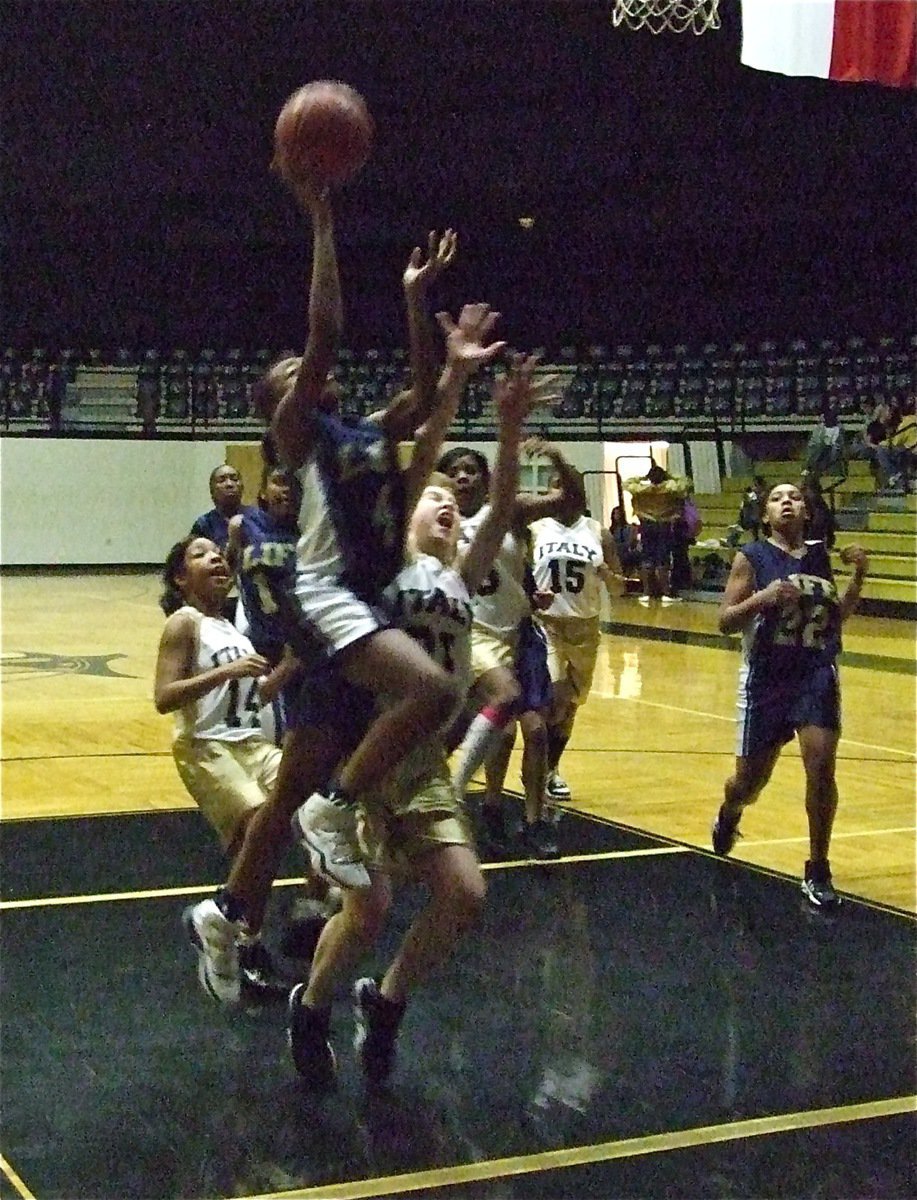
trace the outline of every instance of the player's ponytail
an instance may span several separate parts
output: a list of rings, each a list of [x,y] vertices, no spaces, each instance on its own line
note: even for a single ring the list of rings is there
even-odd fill
[[[161,574],[163,590],[158,603],[167,617],[185,604],[185,599],[176,579],[184,570],[186,552],[191,543],[197,540],[198,536],[193,533],[171,547],[167,555]]]

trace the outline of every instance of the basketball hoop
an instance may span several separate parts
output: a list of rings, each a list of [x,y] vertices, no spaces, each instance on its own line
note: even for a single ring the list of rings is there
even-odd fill
[[[719,0],[615,0],[612,20],[615,28],[623,24],[634,30],[646,28],[654,34],[670,31],[676,33],[683,33],[689,30],[698,36],[709,29],[720,29]]]

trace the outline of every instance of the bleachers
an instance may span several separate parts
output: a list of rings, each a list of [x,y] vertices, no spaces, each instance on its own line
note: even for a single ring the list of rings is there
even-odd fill
[[[863,405],[902,400],[917,388],[917,335],[811,341],[798,338],[784,345],[773,341],[636,346],[565,345],[546,350],[543,369],[562,374],[565,391],[549,418],[552,436],[614,439],[675,434],[705,436],[713,432],[737,434],[782,428],[809,430],[827,397],[837,403],[842,421],[851,432],[861,424]],[[130,351],[23,350],[9,347],[0,361],[0,411],[6,432],[93,431],[98,400],[104,392],[106,427],[114,411],[121,410],[123,432],[181,435],[201,427],[234,435],[249,432],[258,424],[251,411],[251,385],[268,362],[289,351],[204,348]],[[403,350],[379,348],[341,350],[335,374],[341,387],[345,411],[358,415],[370,412],[405,381],[407,367]],[[495,429],[487,378],[475,380],[459,418],[465,436],[493,437]],[[116,384],[101,379],[107,369],[119,371]]]
[[[834,487],[834,506],[838,547],[856,542],[870,553],[870,570],[864,594],[866,601],[883,601],[917,605],[917,495],[893,496],[878,492],[866,461],[855,460],[849,464],[848,476]],[[752,474],[723,478],[721,493],[694,496],[704,524],[698,544],[691,548],[692,559],[702,560],[713,554],[730,563],[736,546],[748,539],[748,534],[737,529],[736,524],[743,494],[752,481]],[[757,462],[754,471],[770,482],[798,479],[801,467],[799,461]],[[831,558],[834,570],[842,587],[851,572],[840,560],[836,549]]]

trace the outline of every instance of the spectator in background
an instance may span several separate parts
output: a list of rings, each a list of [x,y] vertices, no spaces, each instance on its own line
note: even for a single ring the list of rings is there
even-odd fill
[[[761,530],[762,515],[768,492],[766,480],[761,475],[755,475],[751,484],[744,494],[737,521],[739,528],[751,534],[753,540],[758,541]]]
[[[53,362],[49,368],[47,380],[46,405],[50,432],[55,435],[61,431],[63,410],[66,398],[67,381],[65,371],[62,365]]]
[[[900,489],[907,494],[910,479],[914,471],[917,452],[917,418],[915,414],[915,397],[911,396],[902,407],[896,425],[887,440],[888,463],[892,471],[886,485],[892,489]]]
[[[692,495],[693,488],[689,481],[681,512],[673,521],[671,527],[672,549],[671,576],[671,591],[674,595],[693,586],[693,578],[689,552],[689,547],[695,544],[703,524]]]
[[[214,508],[196,518],[190,532],[213,541],[224,552],[229,539],[229,522],[235,515],[257,519],[257,508],[243,505],[243,487],[241,477],[236,468],[224,463],[214,469],[210,475],[209,488]]]
[[[654,597],[660,597],[664,606],[680,602],[671,590],[672,522],[681,515],[689,484],[687,479],[674,477],[658,464],[653,463],[646,475],[623,480],[623,487],[631,493],[634,511],[640,522],[641,552],[641,579],[644,593],[638,598],[641,605],[648,606]]]
[[[142,424],[143,437],[154,437],[156,432],[156,423],[160,408],[160,362],[158,350],[151,349],[146,351],[137,371],[137,404],[136,413]]]
[[[828,474],[847,477],[847,450],[843,431],[840,425],[837,410],[833,404],[825,403],[822,410],[821,423],[812,431],[804,453],[804,468],[807,475],[816,481],[823,475]]]
[[[229,545],[230,530],[229,523],[236,516],[257,521],[259,511],[256,507],[243,505],[243,487],[241,477],[235,468],[224,463],[214,469],[210,475],[209,486],[214,508],[198,517],[192,525],[191,534],[209,539],[227,556],[231,571],[234,575],[239,565],[235,560],[237,550]],[[237,607],[240,607],[238,588],[234,583],[224,602],[224,617],[233,622],[237,616]]]
[[[635,523],[628,522],[623,506],[617,506],[611,510],[609,529],[614,543],[621,569],[625,576],[632,570],[638,568],[640,561],[639,526]]]
[[[851,447],[851,457],[867,459],[877,488],[883,489],[894,472],[887,443],[889,436],[895,431],[896,415],[885,400],[864,402],[862,409],[865,423],[858,438]]]

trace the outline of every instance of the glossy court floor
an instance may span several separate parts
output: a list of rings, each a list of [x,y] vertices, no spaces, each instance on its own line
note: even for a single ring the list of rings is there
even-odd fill
[[[352,1054],[350,1007],[343,993],[332,1024],[340,1065],[339,1089],[321,1100],[304,1092],[287,1059],[282,1005],[229,1014],[205,1000],[178,927],[182,906],[220,880],[224,869],[214,842],[179,787],[168,753],[169,723],[151,711],[150,678],[159,629],[152,578],[76,575],[68,579],[4,578],[4,820],[2,826],[2,1198],[343,1197],[909,1197],[915,1195],[915,1020],[913,631],[903,623],[854,620],[842,675],[848,719],[838,768],[842,797],[832,862],[846,901],[833,921],[805,912],[797,879],[806,847],[798,756],[789,750],[765,798],[747,816],[737,858],[720,861],[708,851],[708,827],[731,756],[735,655],[714,637],[711,606],[646,611],[622,601],[604,645],[595,694],[583,712],[564,767],[576,797],[558,827],[565,859],[554,865],[488,861],[489,902],[481,925],[407,1012],[398,1069],[386,1095],[366,1095]],[[381,966],[420,898],[408,890],[367,969]],[[274,929],[294,893],[298,862],[292,851],[275,894]]]

